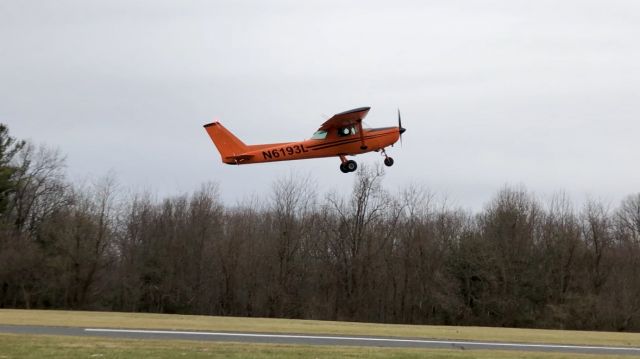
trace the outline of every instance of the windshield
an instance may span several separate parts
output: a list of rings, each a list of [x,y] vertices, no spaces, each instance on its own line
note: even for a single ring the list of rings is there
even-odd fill
[[[316,131],[312,136],[311,139],[325,139],[327,136],[327,131],[319,130],[320,131]]]

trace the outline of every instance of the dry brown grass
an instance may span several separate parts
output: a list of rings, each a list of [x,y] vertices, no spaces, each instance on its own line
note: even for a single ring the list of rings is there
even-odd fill
[[[229,343],[219,342],[201,342],[174,340],[142,340],[55,336],[41,336],[0,334],[0,359],[17,358],[71,358],[233,358],[394,358],[416,358],[461,359],[475,358],[480,359],[503,359],[512,358],[527,359],[531,358],[550,359],[571,358],[575,359],[596,358],[610,359],[623,357],[617,356],[599,356],[577,354],[535,353],[508,351],[472,351],[433,349],[432,350],[416,349],[372,348],[332,346],[306,346],[296,345]]]
[[[361,335],[388,336],[444,339],[518,342],[624,346],[640,346],[640,334],[632,333],[522,329],[503,328],[402,325],[323,321],[278,319],[201,316],[134,313],[38,310],[13,310],[1,309],[0,314],[0,324],[60,326],[118,328],[170,329],[254,332]]]

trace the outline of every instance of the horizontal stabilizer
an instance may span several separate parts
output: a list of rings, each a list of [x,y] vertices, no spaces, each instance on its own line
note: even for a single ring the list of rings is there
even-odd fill
[[[224,159],[228,160],[224,162],[230,161],[233,161],[238,163],[243,162],[249,160],[255,156],[253,155],[238,155],[236,156],[228,156]]]

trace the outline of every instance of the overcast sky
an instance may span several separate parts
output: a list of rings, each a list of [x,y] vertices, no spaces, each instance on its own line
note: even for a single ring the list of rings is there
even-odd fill
[[[564,189],[578,202],[589,196],[616,204],[625,195],[640,191],[640,2],[636,1],[328,1],[46,1],[4,0],[0,2],[0,121],[8,124],[14,136],[57,147],[66,154],[70,177],[77,181],[114,171],[123,187],[151,190],[160,195],[190,192],[209,180],[219,183],[224,200],[231,203],[269,190],[273,180],[293,172],[315,178],[321,192],[350,189],[354,175],[340,173],[337,158],[240,166],[225,165],[201,125],[218,119],[246,143],[276,142],[307,139],[325,119],[335,113],[362,106],[372,106],[366,121],[372,127],[396,125],[396,108],[402,109],[405,143],[388,151],[397,163],[386,172],[385,184],[392,192],[410,183],[421,183],[466,208],[478,208],[506,184],[521,184],[542,197]],[[377,153],[356,156],[357,163],[372,165],[383,161]]]

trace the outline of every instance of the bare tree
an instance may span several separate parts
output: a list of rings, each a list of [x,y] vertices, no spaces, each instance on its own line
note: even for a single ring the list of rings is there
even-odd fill
[[[568,195],[560,191],[550,199],[541,226],[539,238],[540,264],[540,278],[544,280],[548,301],[544,309],[545,315],[540,320],[545,326],[566,328],[571,325],[571,308],[576,300],[581,300],[580,296],[573,294],[581,291],[581,286],[579,261],[584,252],[580,224]]]
[[[17,186],[12,205],[14,216],[14,227],[18,232],[29,231],[33,232],[43,219],[57,209],[67,204],[67,198],[64,194],[68,186],[65,180],[65,159],[58,150],[54,150],[43,146],[37,148],[31,144],[26,144],[17,155],[17,169],[15,175],[15,179]]]
[[[625,237],[625,239],[638,243],[640,242],[640,193],[628,196],[622,202],[616,214],[616,219],[618,223],[618,226],[621,231],[620,235]]]
[[[364,167],[358,172],[350,200],[347,202],[335,196],[327,197],[329,216],[325,216],[323,225],[327,242],[327,248],[334,258],[332,265],[335,269],[336,291],[334,308],[336,318],[345,315],[349,318],[364,320],[371,316],[376,316],[374,308],[381,304],[369,301],[379,284],[376,280],[375,272],[383,270],[383,261],[379,260],[387,246],[391,245],[396,232],[396,226],[401,212],[398,204],[380,185],[384,173],[381,167],[371,169]]]
[[[316,185],[311,178],[291,173],[287,176],[275,181],[272,187],[272,193],[270,213],[272,218],[271,236],[266,236],[271,242],[267,249],[271,253],[269,261],[276,266],[272,271],[273,277],[269,280],[273,283],[270,287],[269,299],[270,307],[269,314],[277,316],[297,317],[301,315],[303,303],[300,299],[301,292],[305,279],[305,241],[309,242],[309,236],[312,225],[316,196],[315,189]]]
[[[479,218],[480,234],[486,254],[484,266],[489,270],[489,276],[481,279],[489,285],[483,299],[482,309],[485,320],[496,321],[502,325],[518,326],[535,320],[539,309],[536,305],[541,294],[538,272],[540,270],[538,256],[536,249],[536,232],[542,216],[541,206],[523,187],[514,189],[505,186],[486,208]]]
[[[581,216],[583,237],[588,249],[588,270],[595,295],[599,293],[607,279],[610,267],[607,264],[611,251],[612,243],[612,226],[611,219],[609,215],[609,209],[602,204],[593,200],[589,200],[586,204]]]
[[[29,307],[37,304],[39,295],[48,291],[47,277],[40,274],[45,271],[46,255],[37,241],[39,238],[37,229],[52,213],[68,203],[67,186],[64,180],[64,160],[58,151],[52,150],[43,146],[37,149],[31,144],[21,142],[12,148],[3,150],[11,157],[11,180],[13,188],[3,199],[5,204],[0,242],[0,263],[5,263],[0,279],[2,306],[7,301]]]
[[[67,206],[57,209],[47,217],[41,228],[40,233],[42,248],[50,257],[55,258],[48,266],[49,270],[58,275],[50,280],[60,283],[64,290],[64,306],[72,308],[85,308],[91,306],[93,296],[100,294],[101,289],[97,284],[103,284],[105,271],[113,261],[113,255],[110,251],[114,248],[114,204],[116,189],[115,179],[111,176],[107,176],[97,181],[93,186],[87,189],[77,190],[69,194],[69,202]]]

